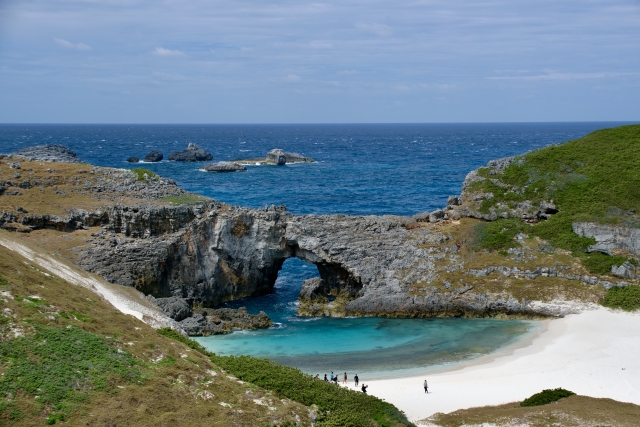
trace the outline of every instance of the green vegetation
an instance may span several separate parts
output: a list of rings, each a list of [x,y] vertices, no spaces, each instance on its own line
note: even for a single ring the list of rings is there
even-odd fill
[[[547,389],[535,394],[521,402],[520,405],[521,407],[525,407],[545,405],[551,403],[556,402],[560,399],[575,395],[575,393],[561,388],[554,389]]]
[[[603,300],[602,305],[606,307],[617,309],[622,309],[628,311],[634,311],[640,309],[640,286],[629,286],[621,288],[615,287],[608,290]]]
[[[209,356],[212,362],[221,367],[226,371],[242,380],[275,392],[280,396],[299,402],[307,406],[317,405],[319,412],[316,426],[322,427],[367,427],[372,425],[371,421],[375,420],[377,426],[386,427],[401,425],[410,425],[403,413],[392,405],[372,396],[333,385],[324,381],[314,380],[312,376],[304,373],[298,369],[280,365],[267,359],[260,359],[248,356],[219,356],[207,351],[198,343],[168,328],[157,330],[162,335],[179,341],[193,349]]]
[[[157,179],[157,175],[152,171],[145,168],[135,168],[130,171],[134,172],[137,176],[137,180],[140,181],[148,182],[149,179]],[[146,177],[144,176],[147,175]]]
[[[552,245],[573,251],[586,249],[592,240],[578,237],[572,232],[571,223],[577,221],[598,221],[608,223],[627,222],[622,214],[640,211],[640,174],[636,173],[640,166],[640,124],[596,131],[580,139],[534,151],[522,156],[505,169],[504,173],[489,176],[487,170],[481,169],[478,174],[499,180],[504,186],[487,180],[472,184],[472,191],[493,192],[494,198],[483,200],[480,210],[486,213],[500,201],[511,207],[518,203],[529,199],[534,207],[541,202],[553,200],[559,212],[549,219],[533,226],[531,232],[549,241]]]
[[[119,351],[107,343],[104,338],[72,326],[62,329],[42,327],[37,326],[35,334],[0,343],[0,359],[3,369],[3,375],[0,381],[0,395],[17,395],[20,391],[36,396],[39,403],[46,406],[51,406],[56,413],[50,416],[46,423],[53,424],[57,420],[61,420],[73,410],[76,403],[86,401],[91,391],[113,391],[115,383],[136,381],[140,379],[140,372],[136,369],[134,359],[126,353]]]
[[[528,233],[530,226],[518,219],[503,219],[498,221],[488,222],[483,222],[479,223],[475,226],[473,231],[474,249],[501,250],[507,249],[513,247],[518,246],[514,239],[518,233]]]
[[[169,196],[162,198],[163,201],[172,203],[174,205],[182,205],[184,204],[191,205],[204,202],[206,200],[202,197],[194,194],[185,194],[187,195],[173,196]]]
[[[621,264],[624,259],[603,254],[585,254],[586,248],[595,243],[594,239],[581,237],[572,232],[572,222],[591,221],[637,227],[640,223],[635,212],[640,212],[640,176],[637,172],[640,168],[640,124],[596,131],[580,139],[534,151],[520,157],[505,169],[503,174],[489,175],[489,168],[480,168],[478,174],[489,179],[472,184],[471,191],[492,193],[493,197],[482,201],[479,210],[488,213],[492,208],[499,214],[501,210],[496,208],[500,202],[513,209],[517,203],[529,200],[534,207],[545,201],[553,201],[559,211],[549,219],[528,227],[516,224],[517,220],[499,220],[487,225],[481,224],[476,228],[477,249],[503,250],[515,245],[512,237],[519,232],[523,231],[546,240],[555,247],[568,250],[583,259],[583,263],[592,273],[609,274],[611,266]]]

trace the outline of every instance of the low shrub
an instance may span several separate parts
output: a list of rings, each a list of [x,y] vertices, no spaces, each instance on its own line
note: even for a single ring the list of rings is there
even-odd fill
[[[3,369],[3,374],[0,378],[0,395],[4,396],[25,393],[37,397],[38,403],[55,411],[48,419],[48,423],[53,424],[57,420],[63,420],[73,409],[74,405],[87,399],[91,391],[114,391],[117,381],[129,382],[140,378],[140,374],[135,365],[135,360],[130,355],[121,352],[107,343],[103,337],[72,327],[61,329],[36,326],[36,334],[0,343],[0,363]]]
[[[627,311],[634,311],[640,309],[640,286],[633,286],[620,287],[614,287],[609,289],[602,302],[603,306],[615,309],[621,309]]]
[[[198,343],[168,328],[158,329],[160,334],[178,341],[210,357],[212,362],[237,378],[275,392],[280,396],[293,400],[308,406],[315,404],[319,409],[316,427],[371,427],[374,420],[380,427],[403,426],[413,426],[402,412],[392,405],[373,396],[343,388],[312,377],[296,368],[283,366],[273,361],[246,356],[219,356],[206,350]]]
[[[518,246],[518,243],[514,240],[516,235],[520,233],[528,233],[531,227],[518,219],[501,219],[491,222],[483,222],[476,225],[474,229],[473,244],[474,249],[479,250],[485,249],[490,250],[504,251],[506,249]]]
[[[521,402],[520,405],[522,407],[527,407],[544,405],[555,402],[559,400],[570,396],[575,395],[575,393],[561,388],[554,389],[547,389],[535,394]]]
[[[157,175],[152,171],[145,168],[135,168],[131,170],[137,175],[137,180],[140,181],[148,182],[148,179],[152,179],[156,177]],[[144,177],[146,173],[147,177]]]
[[[587,255],[583,258],[582,263],[591,273],[598,274],[607,275],[611,274],[611,268],[614,266],[621,266],[627,259],[626,257],[612,256],[598,252],[594,252]]]

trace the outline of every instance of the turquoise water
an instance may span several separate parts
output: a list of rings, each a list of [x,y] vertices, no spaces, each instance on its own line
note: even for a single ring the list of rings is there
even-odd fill
[[[276,283],[275,292],[266,296],[235,301],[224,306],[234,308],[245,306],[252,314],[263,310],[276,322],[275,326],[264,330],[234,332],[233,334],[194,338],[208,349],[222,355],[238,355],[245,354],[273,359],[285,365],[297,367],[312,375],[333,372],[359,373],[360,377],[367,379],[409,375],[417,369],[421,371],[438,368],[489,354],[537,329],[537,323],[528,321],[485,319],[405,319],[367,318],[301,318],[296,315],[297,297],[302,281],[318,275],[316,267],[297,259],[286,260]]]

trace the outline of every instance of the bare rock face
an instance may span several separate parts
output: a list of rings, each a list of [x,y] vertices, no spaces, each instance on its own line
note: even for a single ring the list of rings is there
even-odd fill
[[[30,160],[34,160],[54,162],[79,163],[81,160],[77,158],[76,153],[63,145],[49,144],[47,145],[35,146],[22,149],[12,153],[13,156],[17,156],[24,157]]]
[[[146,162],[160,162],[163,158],[163,154],[155,150],[153,150],[147,154],[143,160]]]
[[[597,251],[613,255],[614,249],[620,249],[628,251],[640,256],[640,229],[599,224],[587,222],[577,222],[572,224],[573,231],[580,236],[585,237],[590,237],[596,239],[596,244],[589,247],[589,251]]]
[[[246,308],[242,307],[238,309],[223,308],[219,309],[200,309],[196,310],[193,316],[183,320],[179,325],[191,336],[203,336],[217,334],[224,334],[232,332],[236,330],[249,330],[266,328],[273,325],[271,319],[262,311],[256,315],[252,315],[247,312]]]
[[[287,159],[285,154],[284,153],[281,149],[274,149],[270,151],[269,151],[266,156],[266,162],[275,164],[279,166],[285,165],[287,163]]]
[[[150,300],[160,307],[161,310],[169,317],[177,321],[180,321],[192,315],[192,309],[190,305],[186,299],[174,297],[162,298],[154,298],[153,296],[149,296]]]
[[[203,168],[205,171],[210,172],[220,173],[229,172],[246,171],[247,170],[246,166],[233,162],[219,162],[217,163],[209,164]]]
[[[194,162],[203,161],[211,161],[213,158],[213,156],[197,145],[193,143],[189,143],[187,149],[181,152],[172,152],[169,157],[170,161]]]

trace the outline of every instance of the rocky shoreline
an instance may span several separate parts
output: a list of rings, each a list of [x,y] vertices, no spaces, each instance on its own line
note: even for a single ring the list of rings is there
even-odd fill
[[[480,214],[474,206],[479,196],[464,190],[468,183],[478,177],[469,173],[460,197],[451,197],[446,208],[409,218],[396,216],[292,215],[284,206],[253,209],[229,205],[205,198],[193,204],[174,205],[161,201],[167,196],[188,194],[166,178],[139,182],[131,172],[106,168],[92,168],[93,173],[77,182],[77,189],[100,201],[100,207],[68,210],[65,216],[5,208],[0,216],[0,228],[25,232],[48,229],[70,232],[77,230],[91,230],[84,243],[72,249],[75,263],[87,271],[99,274],[110,282],[135,288],[158,299],[177,298],[207,310],[229,300],[272,292],[278,273],[286,259],[296,257],[317,266],[320,277],[304,283],[300,296],[299,315],[417,317],[458,316],[535,318],[564,315],[580,309],[580,303],[567,304],[563,291],[541,298],[510,287],[505,281],[521,283],[523,289],[544,280],[556,287],[568,286],[580,295],[586,307],[597,296],[596,287],[625,286],[636,277],[627,272],[625,281],[586,275],[559,252],[550,255],[542,243],[528,243],[504,259],[504,265],[491,264],[488,257],[481,269],[475,267],[478,258],[492,256],[468,252],[463,227],[470,221],[497,219],[498,213]],[[220,313],[192,311],[185,326],[195,334],[218,333],[239,327],[237,320],[224,320]],[[62,187],[64,179],[76,183],[78,175],[55,180],[24,183],[5,179],[0,184],[13,206],[19,206],[20,195],[8,196],[17,192],[50,186]],[[509,215],[538,218],[551,208],[525,206]],[[28,162],[26,156],[17,153],[1,160],[0,171],[10,173],[11,164]],[[29,151],[29,159],[38,161],[53,158],[48,148],[40,158],[37,150]],[[623,244],[624,238],[606,240],[608,247],[638,248]],[[268,319],[245,318],[245,325],[264,327]],[[135,199],[136,203],[118,203],[122,193]],[[508,160],[491,162],[487,167],[501,168]],[[38,168],[32,161],[25,168]],[[221,319],[220,324],[208,319]]]

